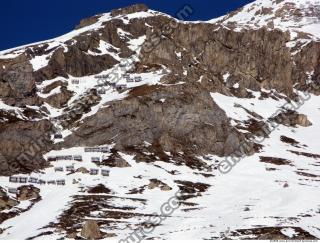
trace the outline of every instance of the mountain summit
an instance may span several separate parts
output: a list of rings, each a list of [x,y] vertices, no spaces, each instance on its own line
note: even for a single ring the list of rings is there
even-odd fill
[[[266,27],[270,29],[279,29],[283,31],[290,31],[292,38],[296,38],[296,35],[305,33],[310,38],[319,39],[320,17],[320,1],[316,0],[301,0],[297,1],[289,0],[258,0],[239,9],[225,16],[209,21],[211,23],[218,23],[229,26],[233,26],[239,30],[243,28],[258,29],[256,28]]]

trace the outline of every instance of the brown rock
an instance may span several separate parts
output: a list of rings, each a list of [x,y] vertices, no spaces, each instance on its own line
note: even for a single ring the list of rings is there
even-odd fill
[[[67,84],[66,82],[59,80],[60,81],[56,81],[50,84],[43,88],[42,93],[47,94],[52,90],[56,88],[57,87],[62,86],[66,86]]]
[[[112,167],[118,167],[120,168],[131,167],[131,165],[117,153],[113,153],[108,159],[102,161],[103,165],[104,165]]]
[[[151,190],[155,188],[159,188],[163,191],[168,191],[173,189],[165,183],[164,183],[161,181],[157,179],[150,179],[150,184],[149,182],[148,189],[150,189]]]
[[[33,74],[33,70],[32,66],[28,60],[27,59],[25,55],[20,55],[20,56],[12,61],[13,62],[7,70],[6,68],[6,72],[2,74],[2,80],[8,83],[15,97],[21,98],[26,95],[30,95],[34,94],[35,84],[35,80]]]
[[[158,87],[154,89],[147,89],[148,92],[141,91],[137,92],[132,91],[126,100],[109,102],[107,107],[102,109],[94,115],[84,120],[83,124],[70,136],[65,139],[65,147],[76,146],[83,144],[87,146],[92,146],[114,142],[116,143],[115,149],[122,151],[135,146],[143,145],[145,141],[151,144],[158,144],[163,150],[171,152],[206,153],[211,153],[221,155],[227,155],[238,149],[239,143],[245,140],[244,136],[236,131],[230,126],[229,121],[224,111],[216,105],[208,91],[198,84],[189,84],[191,85]],[[109,158],[108,163],[115,163],[115,158]],[[160,102],[159,99],[166,99],[164,103]]]
[[[18,203],[16,200],[15,200],[9,197],[4,190],[0,187],[0,211],[4,210],[9,209],[19,204]]]
[[[142,4],[136,4],[124,8],[116,9],[111,11],[111,16],[124,15],[133,13],[143,11],[147,11],[148,9],[148,7],[146,5]]]
[[[65,86],[63,86],[60,88],[60,92],[56,94],[54,94],[48,97],[44,100],[46,102],[52,106],[56,108],[62,108],[69,100],[73,95],[73,92],[68,90]]]
[[[288,126],[294,126],[299,125],[304,127],[311,126],[312,124],[308,119],[306,115],[297,113],[296,111],[288,110],[280,113],[276,116],[272,118],[270,118],[270,121],[274,121],[280,124],[282,124]]]
[[[71,232],[73,233],[68,233],[67,236],[67,238],[71,239],[75,239],[77,237],[77,233],[75,232]]]
[[[77,169],[76,172],[79,172],[84,174],[88,174],[89,172],[89,170],[84,167],[81,167]]]
[[[40,69],[34,74],[39,82],[40,81],[46,79],[52,79],[59,76],[66,77],[69,73],[73,76],[77,77],[95,74],[112,67],[118,62],[111,56],[107,54],[105,55],[94,56],[86,54],[84,50],[81,50],[83,45],[83,41],[76,45],[68,47],[68,52],[64,52],[63,48],[56,49],[47,66]],[[88,36],[84,43],[90,42],[90,36]]]
[[[99,239],[101,238],[101,234],[100,229],[96,221],[94,220],[89,220],[84,223],[84,224],[81,231],[81,236],[86,239],[90,240],[94,240]]]
[[[76,26],[75,29],[79,29],[93,24],[97,22],[99,17],[100,16],[95,16],[91,17],[84,19],[81,20],[79,25]]]
[[[311,126],[312,124],[308,119],[306,115],[302,114],[298,114],[297,121],[297,125],[304,126],[304,127]]]
[[[163,191],[168,191],[172,190],[172,188],[166,184],[165,184],[159,188]]]
[[[42,155],[52,147],[52,143],[49,136],[52,125],[48,120],[42,120],[33,122],[29,121],[19,121],[0,125],[0,155],[2,153],[0,167],[0,175],[10,175],[16,172],[23,172],[28,173],[36,169],[42,168],[47,164]]]
[[[40,198],[40,189],[33,186],[34,185],[29,185],[27,186],[22,186],[18,188],[19,193],[18,191],[17,197],[19,201],[29,200],[38,199]]]

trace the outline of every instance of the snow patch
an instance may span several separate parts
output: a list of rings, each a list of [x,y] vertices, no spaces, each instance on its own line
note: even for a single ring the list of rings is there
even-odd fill
[[[282,233],[290,238],[291,238],[299,234],[299,233],[294,230],[296,229],[290,228],[283,228],[285,229],[281,229],[281,233]]]
[[[228,72],[224,74],[223,77],[224,82],[228,82],[227,81],[230,76],[230,73]]]

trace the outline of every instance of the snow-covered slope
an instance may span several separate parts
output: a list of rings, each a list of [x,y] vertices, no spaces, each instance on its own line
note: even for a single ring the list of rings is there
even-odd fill
[[[86,188],[102,183],[109,189],[111,193],[101,193],[96,195],[109,198],[104,207],[93,208],[86,214],[85,219],[94,219],[99,221],[112,222],[110,226],[106,225],[101,229],[109,234],[116,233],[115,239],[127,237],[138,224],[148,219],[148,215],[159,211],[162,204],[178,190],[177,181],[209,184],[209,189],[202,193],[196,193],[189,199],[177,210],[151,233],[147,238],[174,239],[215,239],[225,237],[235,239],[255,237],[255,234],[243,235],[237,231],[260,227],[280,227],[284,232],[292,230],[299,235],[294,229],[300,228],[315,236],[320,238],[320,215],[319,211],[320,185],[320,165],[316,154],[314,158],[295,154],[289,151],[298,151],[312,153],[318,153],[318,139],[313,135],[320,131],[319,114],[319,97],[313,96],[298,110],[307,115],[313,123],[312,127],[305,128],[301,127],[292,128],[281,125],[262,142],[263,148],[261,152],[243,159],[227,174],[222,174],[215,170],[211,172],[191,168],[185,165],[172,164],[159,160],[152,163],[141,162],[137,163],[131,155],[121,154],[122,158],[131,166],[126,168],[117,168],[106,166],[98,167],[89,161],[92,156],[107,158],[111,153],[84,153],[83,147],[72,148],[59,151],[51,151],[47,156],[78,154],[83,156],[83,162],[66,161],[52,162],[55,167],[74,165],[76,171],[79,167],[105,169],[110,169],[110,176],[106,177],[83,174],[79,172],[68,174],[64,172],[54,172],[54,168],[49,168],[37,173],[32,173],[30,176],[47,180],[65,178],[67,183],[64,187],[45,185],[40,186],[42,200],[28,211],[3,223],[1,228],[8,228],[0,238],[5,239],[21,239],[39,235],[36,239],[57,239],[65,236],[64,230],[56,230],[53,226],[63,220],[55,218],[77,202],[76,197],[82,195],[84,201],[94,195],[86,192]],[[271,114],[284,104],[284,100],[275,101],[271,99],[262,100],[259,104],[253,106],[254,98],[245,100],[212,94],[213,99],[229,113],[235,115],[243,111],[234,104],[238,104],[265,117]],[[153,189],[147,186],[154,177],[173,188],[168,191],[163,191],[158,188]],[[277,163],[261,162],[261,156],[266,156],[284,159],[291,163],[282,165]],[[215,167],[223,158],[211,155],[207,155],[203,162]],[[281,141],[281,136],[289,137],[302,143],[300,148]],[[9,183],[7,177],[0,177],[1,185],[5,187],[17,186],[15,183]],[[139,188],[142,192],[131,195],[130,192]],[[125,219],[118,220],[118,215],[122,215]],[[117,209],[109,209],[116,205]],[[170,171],[177,171],[173,175]]]
[[[283,31],[290,31],[293,39],[300,33],[306,33],[311,39],[320,40],[319,28],[320,29],[320,0],[258,0],[249,4],[238,10],[220,18],[209,21],[209,23],[220,23],[228,25],[229,24],[234,23],[237,30],[241,30],[242,28],[255,29],[263,27],[267,27],[271,29],[279,29]]]

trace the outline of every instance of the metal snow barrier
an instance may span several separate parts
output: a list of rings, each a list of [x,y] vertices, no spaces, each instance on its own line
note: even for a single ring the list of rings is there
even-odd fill
[[[55,167],[54,170],[56,172],[63,172],[63,167]]]
[[[84,148],[84,152],[93,152],[92,149],[94,148]]]
[[[91,162],[96,163],[100,163],[100,157],[92,157],[91,160]]]
[[[123,84],[117,84],[116,87],[118,90],[122,90],[126,89],[127,86]]]
[[[28,178],[26,177],[20,177],[19,179],[19,183],[27,183]]]
[[[38,181],[38,179],[33,177],[30,177],[28,181],[28,183],[37,183]]]
[[[127,80],[125,81],[130,82],[134,82],[134,79],[129,77],[125,79]]]
[[[51,180],[46,182],[48,183],[46,184],[51,185],[56,185],[56,181],[55,180]]]
[[[65,180],[56,180],[56,184],[59,185],[65,185]]]
[[[106,94],[106,90],[104,89],[98,89],[97,93],[100,94]]]
[[[104,176],[109,176],[110,171],[105,169],[102,169],[101,171],[101,175]]]
[[[18,177],[10,176],[9,178],[9,182],[17,183],[19,180],[19,178]]]
[[[78,161],[83,161],[82,156],[80,155],[74,155],[73,158],[73,160]]]
[[[67,155],[69,156],[65,156],[64,159],[67,160],[73,160],[73,156],[71,155]]]
[[[56,156],[56,159],[59,160],[73,160],[73,156],[71,155],[67,155],[65,156]]]
[[[97,79],[105,79],[109,78],[109,75],[95,75],[94,78]]]
[[[103,147],[99,148],[101,150],[99,151],[105,153],[106,152],[110,152],[110,151],[109,147]]]
[[[98,88],[109,86],[112,84],[108,81],[106,80],[102,81],[101,81],[94,87],[100,87]],[[106,88],[109,89],[109,87]]]
[[[83,151],[88,152],[108,152],[111,150],[107,147],[88,147],[83,149],[85,150]]]
[[[57,139],[62,139],[63,138],[62,134],[54,134],[54,138]]]
[[[90,169],[90,175],[98,175],[99,171],[99,169]]]
[[[50,156],[46,159],[50,162],[51,161],[56,161],[57,159],[57,157],[55,156]]]
[[[79,84],[79,80],[75,79],[71,81],[73,85],[74,84]]]
[[[129,74],[125,74],[124,73],[123,78],[130,78],[130,75]]]
[[[84,152],[92,152],[91,149],[92,148],[84,148]]]
[[[16,188],[8,188],[8,192],[13,194],[17,194],[18,193],[18,189]]]
[[[41,179],[39,181],[38,179],[38,184],[42,185],[46,184],[46,181]]]
[[[75,170],[74,166],[66,166],[66,171],[67,171],[71,172]]]
[[[142,80],[143,79],[139,76],[134,78],[135,82],[141,82]]]

